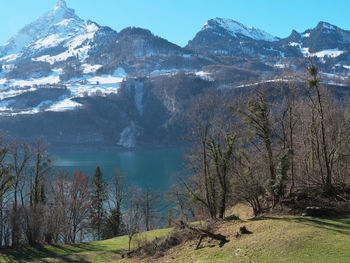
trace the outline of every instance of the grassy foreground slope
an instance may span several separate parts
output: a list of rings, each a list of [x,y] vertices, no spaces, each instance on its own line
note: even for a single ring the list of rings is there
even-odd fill
[[[187,262],[268,262],[350,262],[350,217],[329,219],[325,219],[309,217],[276,216],[219,223],[217,232],[226,235],[230,241],[220,248],[218,242],[207,239],[203,242],[200,249],[194,250],[197,240],[190,241],[167,251],[163,257],[159,258],[133,259],[121,260],[121,254],[125,252],[127,247],[127,237],[120,237],[103,241],[63,246],[47,246],[39,248],[24,249],[0,254],[0,262]],[[142,238],[151,239],[166,235],[170,229],[152,231],[142,234]],[[253,233],[237,239],[235,235],[239,228],[244,225]],[[241,212],[240,217],[244,218]]]
[[[229,236],[230,242],[220,248],[216,242],[204,243],[202,248],[198,250],[194,250],[197,241],[191,242],[172,249],[164,257],[152,262],[225,262],[229,263],[234,262],[328,262],[350,262],[350,218],[334,219],[322,219],[307,217],[271,217],[239,222],[232,222],[224,223],[219,227],[218,232]],[[244,235],[238,239],[233,236],[243,224],[253,233],[248,235]],[[146,260],[142,262],[150,262]]]
[[[32,248],[28,248],[16,250],[11,250],[4,252],[0,252],[0,263],[7,262],[114,262],[120,259],[122,254],[126,252],[128,247],[128,236],[123,236],[107,240],[77,244],[57,246],[43,246]],[[162,229],[158,230],[155,230],[143,233],[139,238],[150,240],[152,240],[157,237],[164,236],[172,230],[170,229]]]

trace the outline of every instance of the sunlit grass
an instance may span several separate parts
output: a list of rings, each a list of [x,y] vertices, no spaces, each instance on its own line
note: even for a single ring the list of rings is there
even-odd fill
[[[221,248],[214,242],[203,244],[203,248],[197,250],[193,250],[197,241],[193,241],[178,248],[173,249],[161,260],[153,262],[232,262],[337,262],[350,262],[350,218],[330,219],[323,219],[308,217],[270,217],[251,220],[225,223],[220,226],[218,230],[221,234],[227,235],[230,241]],[[237,239],[234,236],[243,224],[253,233]]]
[[[102,241],[69,245],[55,246],[43,246],[32,248],[27,248],[16,250],[11,250],[3,252],[0,252],[0,262],[35,262],[45,258],[45,262],[73,262],[73,261],[80,262],[86,262],[85,258],[84,261],[76,260],[80,257],[89,258],[94,261],[87,261],[88,262],[111,262],[109,261],[104,261],[103,258],[110,259],[110,258],[119,259],[122,254],[127,250],[128,244],[128,237],[125,236],[115,238]],[[148,240],[152,240],[157,237],[166,235],[171,229],[160,229],[143,233],[138,236]],[[69,259],[71,255],[75,255],[75,259]],[[66,260],[60,261],[57,257],[61,257],[61,260],[67,258]],[[99,261],[97,258],[103,259]],[[137,236],[133,238],[136,240]],[[104,254],[103,252],[109,252]],[[95,256],[97,257],[95,261]]]
[[[0,255],[0,262],[123,262],[195,262],[199,263],[210,262],[325,262],[350,262],[350,217],[338,218],[322,218],[287,216],[264,217],[253,219],[247,218],[250,212],[246,211],[247,207],[241,204],[229,212],[239,213],[241,220],[228,222],[220,222],[216,232],[227,236],[230,241],[220,248],[218,242],[205,239],[202,243],[202,247],[198,250],[194,249],[198,240],[190,241],[173,248],[166,252],[164,257],[159,258],[133,259],[121,259],[121,255],[126,252],[128,245],[128,237],[125,236],[98,242],[60,246],[48,246],[10,251]],[[152,240],[157,237],[164,236],[172,230],[163,229],[146,232],[135,238],[134,247],[137,240]],[[235,235],[244,224],[252,233],[237,239]]]

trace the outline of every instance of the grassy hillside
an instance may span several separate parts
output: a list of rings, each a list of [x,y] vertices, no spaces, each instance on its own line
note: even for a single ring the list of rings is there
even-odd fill
[[[104,241],[66,246],[48,246],[37,248],[19,250],[0,254],[0,262],[140,262],[216,262],[338,262],[350,262],[350,217],[331,219],[324,219],[308,217],[276,216],[256,219],[247,219],[236,221],[220,223],[216,232],[226,235],[230,241],[220,248],[218,242],[207,239],[203,242],[200,249],[195,250],[197,239],[168,250],[162,258],[122,260],[121,255],[127,249],[127,237],[120,237]],[[147,232],[138,237],[150,240],[156,237],[165,235],[171,230],[166,229]],[[237,239],[234,236],[243,224],[253,233]],[[239,209],[240,216],[244,218],[247,214]]]
[[[128,245],[128,237],[126,236],[119,237],[107,240],[88,243],[58,246],[45,246],[32,248],[28,248],[19,250],[2,252],[0,250],[0,263],[11,262],[108,262],[115,261],[121,258],[121,255],[127,251]],[[166,235],[171,229],[161,229],[147,232],[135,237],[135,239],[140,238],[149,240],[153,240],[154,238]]]
[[[216,242],[204,243],[202,248],[198,250],[194,250],[197,240],[173,249],[166,254],[164,258],[152,261],[155,262],[228,262],[328,262],[350,262],[350,218],[334,219],[320,219],[308,217],[271,217],[254,220],[250,220],[243,222],[234,222],[224,223],[219,227],[218,232],[229,236],[230,242],[220,248]],[[238,239],[233,236],[243,224],[253,233],[248,235],[244,235]],[[149,262],[146,259],[142,262]]]

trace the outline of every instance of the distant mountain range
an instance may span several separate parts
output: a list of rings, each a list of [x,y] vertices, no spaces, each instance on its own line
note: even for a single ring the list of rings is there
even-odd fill
[[[153,34],[147,29],[130,27],[119,32],[91,21],[79,18],[73,9],[68,8],[64,0],[59,0],[54,8],[21,30],[6,43],[0,46],[0,128],[4,128],[21,137],[29,138],[41,134],[54,143],[104,143],[124,147],[133,147],[148,143],[166,145],[181,125],[179,119],[191,97],[207,90],[241,87],[250,80],[263,81],[277,78],[285,71],[305,72],[306,57],[312,57],[324,76],[333,84],[345,86],[350,75],[350,32],[325,22],[321,22],[314,28],[301,33],[294,31],[286,38],[279,38],[253,27],[247,27],[231,19],[216,18],[208,20],[203,27],[185,47],[181,47]]]

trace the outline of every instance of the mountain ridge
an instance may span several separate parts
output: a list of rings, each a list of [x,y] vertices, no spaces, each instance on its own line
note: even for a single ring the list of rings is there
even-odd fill
[[[30,126],[38,119],[42,118],[49,122],[48,118],[60,115],[62,124],[74,122],[63,117],[83,114],[85,122],[81,126],[86,126],[87,117],[104,118],[104,122],[113,126],[114,132],[107,135],[96,127],[90,127],[90,131],[75,126],[75,131],[50,131],[59,141],[74,137],[77,133],[82,137],[81,141],[91,141],[93,136],[97,137],[101,140],[111,140],[120,145],[137,145],[136,141],[158,136],[166,132],[170,134],[184,125],[179,123],[190,102],[189,98],[201,92],[244,87],[252,78],[257,82],[278,78],[285,72],[305,72],[306,57],[312,57],[329,84],[347,85],[346,80],[350,74],[350,32],[326,22],[319,22],[316,27],[300,33],[294,30],[287,38],[278,38],[254,27],[248,27],[232,19],[214,18],[207,21],[203,27],[185,47],[181,47],[143,28],[129,27],[118,32],[106,26],[102,26],[95,22],[81,19],[74,10],[69,8],[64,0],[59,0],[53,8],[22,29],[0,48],[0,120],[19,119]],[[109,114],[94,116],[94,110],[98,107]],[[152,120],[155,111],[161,114],[157,121]],[[10,124],[5,121],[0,128]],[[118,107],[112,103],[119,103]]]

